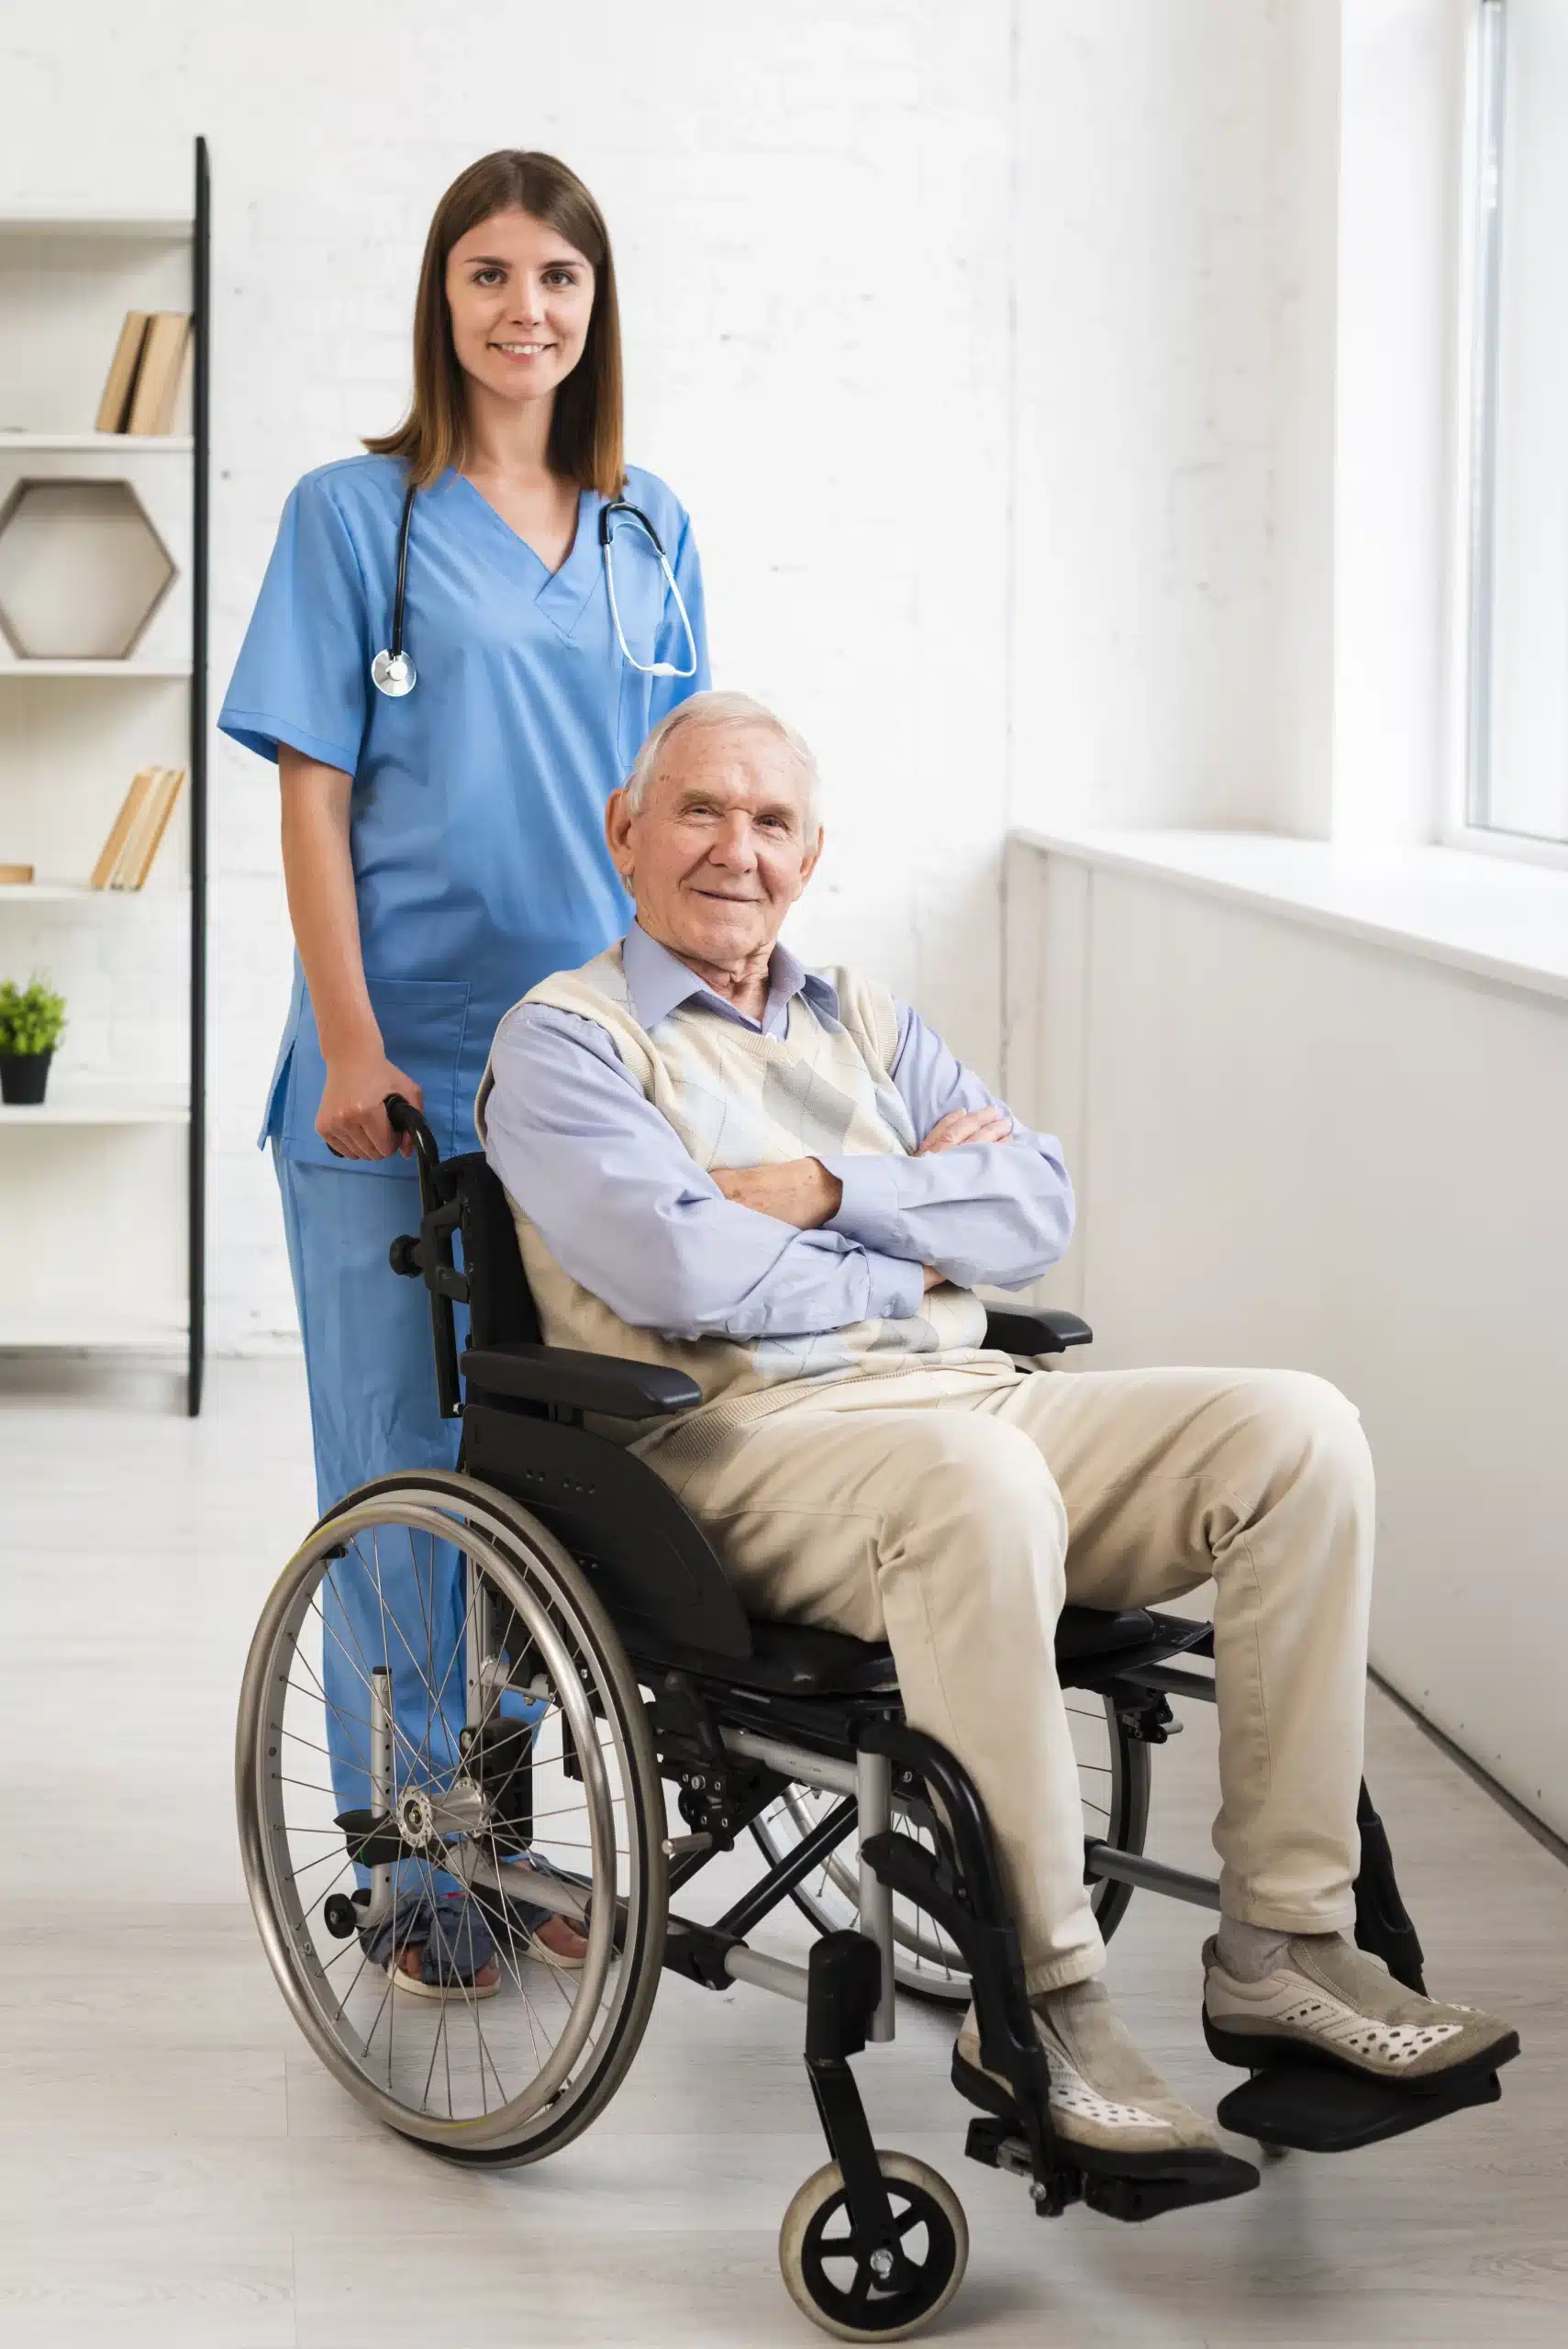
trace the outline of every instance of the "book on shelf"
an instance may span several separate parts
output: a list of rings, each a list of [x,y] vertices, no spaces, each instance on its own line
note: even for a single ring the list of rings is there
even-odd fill
[[[129,435],[163,435],[171,431],[181,396],[192,335],[192,319],[186,312],[161,312],[152,315],[148,324],[123,430]]]
[[[185,769],[161,768],[157,772],[157,780],[145,803],[143,815],[127,842],[121,868],[111,880],[110,887],[135,891],[141,888],[149,876],[185,778]]]
[[[134,777],[90,877],[92,888],[128,891],[139,890],[146,881],[185,778],[185,770],[152,766],[139,771]]]
[[[108,372],[95,420],[95,430],[117,433],[124,430],[150,320],[150,314],[131,310],[126,316]]]
[[[90,885],[95,889],[106,888],[118,863],[131,829],[140,811],[159,770],[150,767],[138,772],[131,783],[90,877]]]

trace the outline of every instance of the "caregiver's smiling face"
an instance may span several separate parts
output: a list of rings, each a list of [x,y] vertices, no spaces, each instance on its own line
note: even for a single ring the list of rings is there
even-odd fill
[[[588,261],[557,231],[527,212],[514,209],[496,213],[471,229],[450,250],[445,282],[454,351],[464,373],[499,398],[529,401],[553,393],[576,366],[584,351],[594,303],[595,272]]]

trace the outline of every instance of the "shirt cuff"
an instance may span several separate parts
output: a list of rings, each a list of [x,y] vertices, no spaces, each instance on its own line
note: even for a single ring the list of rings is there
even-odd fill
[[[863,1247],[889,1256],[908,1256],[907,1234],[895,1172],[901,1162],[893,1155],[858,1154],[821,1161],[828,1173],[842,1186],[840,1207],[824,1227]]]
[[[919,1314],[925,1298],[924,1267],[908,1260],[868,1252],[866,1259],[869,1274],[866,1319],[902,1319]]]

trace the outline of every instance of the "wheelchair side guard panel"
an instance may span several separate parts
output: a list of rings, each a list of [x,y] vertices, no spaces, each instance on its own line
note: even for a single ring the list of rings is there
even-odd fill
[[[621,1446],[584,1430],[531,1416],[526,1410],[471,1400],[463,1415],[462,1467],[531,1510],[571,1549],[634,1653],[640,1634],[677,1642],[718,1659],[741,1662],[751,1654],[751,1633],[740,1601],[701,1531],[662,1481]]]

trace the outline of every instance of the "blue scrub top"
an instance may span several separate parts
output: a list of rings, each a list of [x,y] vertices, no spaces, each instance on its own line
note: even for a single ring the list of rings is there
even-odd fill
[[[394,700],[372,686],[369,663],[390,639],[404,470],[395,459],[365,455],[307,473],[292,494],[217,725],[230,737],[275,763],[280,741],[351,775],[350,835],[365,977],[388,1057],[423,1086],[427,1117],[444,1153],[473,1148],[473,1106],[496,1024],[540,977],[583,963],[626,930],[631,911],[603,841],[603,809],[651,726],[709,681],[700,569],[688,516],[656,476],[629,468],[625,494],[649,515],[672,562],[697,642],[697,674],[688,679],[643,676],[623,658],[611,619],[596,530],[603,497],[583,491],[573,548],[554,574],[463,476],[450,469],[415,500],[407,568],[405,642],[418,676],[413,692]],[[260,1139],[276,1138],[284,1156],[363,1174],[400,1172],[404,1163],[337,1160],[314,1130],[326,1071],[313,1009],[296,955],[293,996]],[[646,534],[623,521],[614,540],[616,592],[627,642],[640,662],[689,660],[681,621]]]

